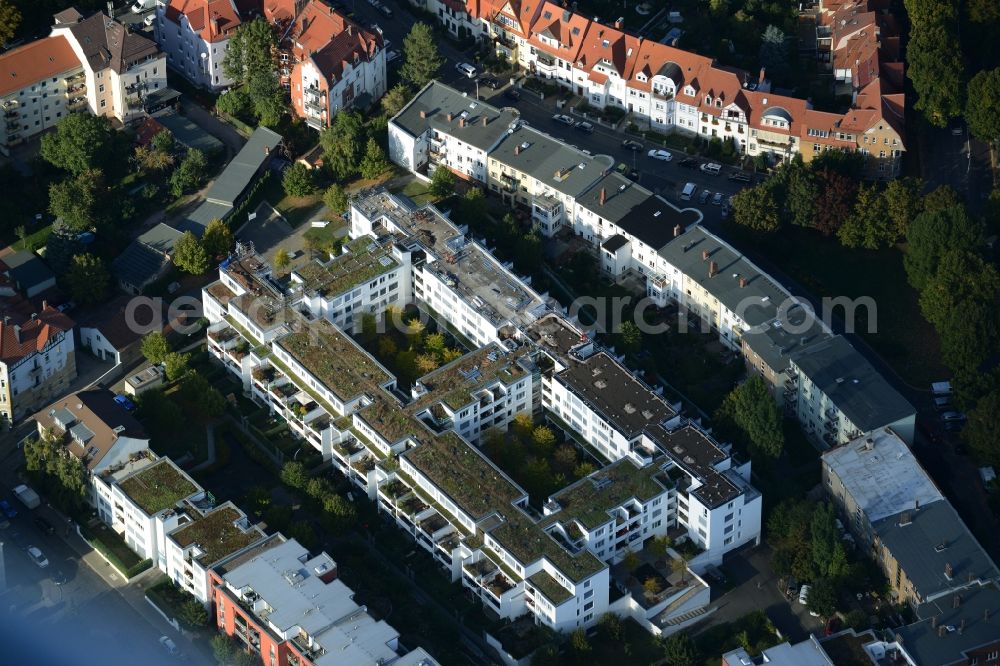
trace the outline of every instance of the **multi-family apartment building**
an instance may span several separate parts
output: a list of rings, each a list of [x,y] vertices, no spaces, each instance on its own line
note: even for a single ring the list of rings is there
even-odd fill
[[[1000,577],[1000,571],[917,461],[904,440],[890,428],[883,428],[823,453],[822,462],[824,488],[846,519],[845,523],[856,539],[861,550],[870,553],[882,569],[897,600],[916,607],[940,598],[947,599],[974,589],[995,584]]]
[[[498,109],[484,102],[478,101],[436,81],[431,81],[405,106],[388,123],[389,156],[392,161],[416,173],[430,175],[440,165],[444,165],[461,178],[486,185],[487,181],[487,156],[504,138],[509,130],[516,126],[519,115],[514,109]]]
[[[399,641],[399,633],[383,620],[376,621],[354,599],[354,592],[340,580],[337,563],[325,551],[313,556],[295,540],[287,540],[280,533],[226,558],[211,570],[212,597],[216,627],[221,632],[235,639],[247,650],[268,664],[295,664],[299,666],[324,666],[335,663],[352,664],[371,663],[402,666],[436,666],[437,662],[421,648],[407,653]]]
[[[69,113],[86,110],[127,123],[142,112],[142,100],[149,92],[166,87],[166,70],[164,58],[153,42],[140,35],[130,32],[121,24],[100,12],[85,18],[77,9],[71,8],[54,15],[55,24],[50,35],[0,54],[0,70],[9,73],[0,84],[0,105],[3,111],[3,122],[0,126],[0,153],[9,154],[10,149],[26,139],[54,126]]]
[[[91,475],[93,492],[91,500],[99,518],[118,533],[135,553],[168,575],[177,586],[189,592],[206,606],[212,601],[208,572],[217,562],[266,538],[264,532],[249,521],[244,513],[229,502],[215,507],[214,498],[168,458],[159,458],[146,448],[126,457],[120,456],[110,465]]]
[[[535,75],[560,84],[598,108],[613,106],[630,113],[633,120],[661,132],[677,131],[707,139],[729,140],[738,151],[749,156],[766,155],[773,161],[787,160],[799,153],[806,162],[830,148],[865,154],[867,178],[886,180],[898,176],[905,147],[902,88],[903,80],[895,21],[878,2],[856,2],[820,9],[817,33],[819,57],[830,62],[838,81],[852,94],[851,108],[842,113],[816,113],[809,101],[773,93],[765,71],[747,72],[719,65],[713,59],[627,33],[619,22],[609,26],[546,1],[535,5],[506,1],[469,3],[453,6],[431,0],[427,7],[454,31],[465,29],[468,34],[492,42],[498,54]]]
[[[360,25],[320,0],[287,2],[264,3],[264,15],[280,30],[279,74],[289,89],[295,113],[316,129],[328,128],[339,109],[355,107],[365,110],[385,94],[387,83],[385,53],[381,34]]]
[[[51,35],[65,37],[84,68],[85,78],[70,86],[69,94],[83,95],[92,113],[109,117],[127,124],[145,116],[144,105],[147,96],[167,87],[166,55],[160,51],[155,42],[99,12],[85,17],[73,7],[56,15]]]
[[[0,413],[4,422],[9,426],[46,405],[56,396],[64,393],[77,375],[73,329],[76,325],[68,316],[44,302],[38,312],[30,312],[33,307],[29,302],[17,304],[5,304],[0,310],[0,381]]]
[[[607,156],[592,157],[577,149],[529,127],[521,125],[508,134],[488,155],[488,188],[509,205],[525,207],[530,210],[532,223],[543,235],[551,237],[564,227],[571,226],[574,218],[576,200],[612,169],[613,161]]]
[[[154,30],[156,42],[166,54],[169,66],[196,85],[213,90],[221,90],[234,83],[224,74],[223,65],[230,37],[244,21],[236,4],[230,0],[170,0],[157,3]]]
[[[678,416],[677,410],[591,342],[588,357],[570,360],[563,354],[587,337],[556,315],[547,315],[546,301],[432,207],[415,209],[383,192],[353,202],[350,250],[319,268],[297,269],[292,289],[282,292],[260,260],[251,255],[234,257],[220,266],[220,280],[204,290],[210,353],[242,378],[255,400],[267,405],[377,504],[380,511],[415,538],[448,572],[504,618],[530,613],[539,621],[562,631],[588,626],[608,610],[638,617],[655,631],[674,631],[708,603],[707,586],[696,576],[680,576],[660,605],[647,608],[628,600],[611,602],[609,565],[656,536],[678,529],[705,550],[704,564],[720,560],[724,552],[759,538],[760,495],[748,485],[749,465],[736,463],[721,445]],[[396,379],[341,328],[347,321],[327,297],[361,290],[356,309],[368,313],[385,307],[370,282],[389,271],[403,285],[402,271],[411,271],[412,300],[466,339],[470,352],[415,381],[408,396],[397,389]],[[608,457],[606,467],[549,498],[542,511],[529,507],[528,494],[474,446],[487,428],[505,429],[518,413],[546,414]],[[337,283],[317,300],[312,270]],[[595,368],[612,387],[594,396],[590,374]],[[591,409],[585,424],[573,412],[577,403]],[[249,311],[270,313],[269,318],[240,316]],[[617,394],[632,396],[621,405]],[[350,271],[335,267],[344,259]]]

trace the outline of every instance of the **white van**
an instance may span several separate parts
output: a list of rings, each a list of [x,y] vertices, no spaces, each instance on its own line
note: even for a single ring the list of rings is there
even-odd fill
[[[697,187],[694,182],[689,182],[685,184],[685,185],[680,195],[681,200],[690,200],[696,191]]]
[[[139,14],[154,8],[156,4],[156,0],[137,0],[131,7],[131,11],[134,13]]]
[[[700,170],[706,173],[713,175],[718,175],[721,170],[721,165],[717,163],[708,163],[701,165]]]
[[[477,73],[476,68],[472,65],[468,63],[460,63],[455,66],[456,70],[465,76],[471,79],[476,77]]]

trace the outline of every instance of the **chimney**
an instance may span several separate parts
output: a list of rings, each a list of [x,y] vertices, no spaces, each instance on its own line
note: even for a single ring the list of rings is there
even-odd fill
[[[945,563],[944,570],[944,574],[947,579],[950,580],[952,579],[953,573],[952,565],[949,563]]]
[[[716,261],[711,261],[709,265],[709,277],[713,277],[717,274],[718,270],[718,265]]]
[[[346,30],[348,35],[351,36],[352,34],[352,28],[351,24],[348,23]],[[331,10],[332,12],[332,7]]]
[[[937,634],[939,638],[944,636],[946,629],[947,628],[943,625],[939,625],[937,630]]]
[[[961,635],[964,631],[964,630],[966,623],[966,619],[962,618],[958,629],[958,633]]]
[[[421,110],[420,113],[420,117],[421,119],[425,119],[427,118],[427,114],[426,110]]]
[[[520,153],[520,145],[516,145],[514,148],[514,153],[515,155],[519,155]]]
[[[264,146],[264,151],[265,155],[269,155],[270,149],[268,146]]]
[[[746,287],[747,285],[747,281],[745,277],[740,277],[739,280],[739,285],[741,289]]]
[[[915,499],[915,510],[919,510],[920,505],[919,500],[920,499]]]
[[[763,85],[765,81],[765,68],[761,67],[759,75],[759,81],[758,81],[760,85]]]
[[[604,205],[606,201],[606,189],[602,187],[599,194],[599,201],[600,205]]]
[[[708,260],[710,256],[710,252],[707,250],[703,250],[702,254],[702,258],[703,262]]]
[[[959,608],[961,605],[961,594],[957,594],[953,596],[952,604],[952,608]]]
[[[446,117],[448,123],[452,122],[454,117],[452,113],[450,112],[449,112]]]
[[[938,617],[937,615],[933,615],[931,619],[931,627],[935,629],[938,625]]]
[[[614,27],[617,31],[622,29],[622,21],[619,19],[614,22]]]
[[[14,332],[16,341],[19,343],[21,342],[21,328],[19,325],[15,324],[13,327]]]
[[[485,127],[488,125],[488,118],[485,114],[482,118],[482,126]]]
[[[674,226],[673,235],[675,238],[680,236],[683,233],[683,229],[682,225],[678,224]]]
[[[460,128],[464,128],[466,124],[466,120],[464,117],[460,117],[459,120],[459,126]]]
[[[41,311],[44,312],[48,307],[47,300],[44,300],[43,298]]]

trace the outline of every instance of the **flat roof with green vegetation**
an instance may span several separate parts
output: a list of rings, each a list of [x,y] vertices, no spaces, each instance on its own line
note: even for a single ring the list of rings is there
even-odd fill
[[[293,320],[294,314],[279,300],[270,296],[264,296],[248,292],[230,299],[229,305],[242,313],[251,321],[266,332],[277,325]]]
[[[573,595],[565,588],[556,581],[553,577],[543,570],[532,575],[528,579],[532,586],[540,592],[556,606],[570,599]]]
[[[512,506],[500,510],[505,518],[504,522],[489,532],[490,536],[498,542],[525,566],[544,557],[566,576],[575,582],[579,582],[604,569],[606,565],[585,548],[574,556],[544,531],[541,524],[535,522],[519,509]]]
[[[463,356],[448,364],[426,375],[419,380],[429,393],[418,401],[422,406],[430,402],[443,401],[450,409],[457,410],[473,401],[472,392],[490,385],[495,382],[512,383],[527,373],[517,362],[530,350],[524,345],[512,352],[498,344],[493,343]]]
[[[477,451],[454,432],[450,431],[404,453],[406,459],[425,475],[433,483],[449,495],[460,508],[475,519],[481,518],[497,510],[510,510],[512,502],[525,496],[525,492],[519,488]]]
[[[323,264],[318,261],[312,261],[297,269],[294,273],[303,280],[305,290],[310,291],[315,290],[325,297],[332,297],[396,268],[399,264],[392,256],[390,243],[380,244],[371,237],[364,236],[344,244],[345,253]]]
[[[329,390],[342,400],[349,400],[366,391],[372,392],[394,379],[378,363],[327,320],[317,320],[299,330],[277,340],[276,344],[286,351]]]
[[[357,412],[358,416],[391,445],[409,436],[415,436],[419,438],[422,433],[429,436],[431,434],[408,412],[403,410],[401,406],[393,403],[380,395],[376,395],[375,400],[368,406]]]
[[[610,518],[608,511],[633,498],[645,502],[663,493],[666,489],[656,478],[661,476],[658,463],[640,469],[627,459],[623,459],[599,470],[552,495],[551,499],[559,503],[561,510],[552,517],[557,521],[566,522],[576,519],[589,531],[607,522]]]
[[[196,559],[205,565],[209,565],[256,542],[265,535],[253,528],[245,531],[233,524],[237,521],[245,517],[239,510],[231,506],[222,506],[175,531],[171,536],[182,549],[194,544],[204,552]]]
[[[194,494],[198,490],[197,486],[174,466],[169,459],[162,459],[121,481],[119,485],[123,492],[131,499],[148,515],[153,515]]]

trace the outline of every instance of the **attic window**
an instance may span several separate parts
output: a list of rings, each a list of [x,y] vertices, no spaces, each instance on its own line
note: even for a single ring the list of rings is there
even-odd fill
[[[608,40],[602,40],[602,45],[604,48],[608,48],[610,44]]]

